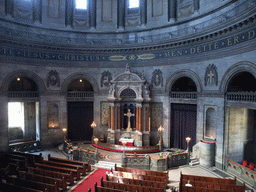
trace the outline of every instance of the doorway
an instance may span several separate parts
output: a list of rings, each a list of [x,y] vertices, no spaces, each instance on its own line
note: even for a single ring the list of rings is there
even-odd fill
[[[93,134],[93,130],[90,125],[93,121],[93,102],[68,102],[68,139],[69,139],[73,141],[91,141]]]
[[[176,148],[185,149],[187,148],[186,137],[190,137],[191,138],[190,147],[190,151],[192,150],[192,146],[196,144],[196,125],[197,107],[196,105],[186,104],[171,104],[171,133],[170,146]]]

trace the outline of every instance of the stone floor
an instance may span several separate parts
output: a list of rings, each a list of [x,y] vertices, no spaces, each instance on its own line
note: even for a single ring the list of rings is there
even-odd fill
[[[168,187],[173,188],[178,187],[180,178],[180,171],[184,174],[188,174],[204,176],[226,178],[233,178],[233,176],[223,171],[216,168],[217,167],[208,168],[198,165],[193,166],[187,165],[183,165],[185,166],[174,167],[168,170],[169,172],[169,182]],[[113,163],[113,162],[118,163],[120,164],[121,160],[121,157],[122,153],[110,152],[111,151],[101,150],[99,148],[100,157],[101,157],[100,161],[105,161]],[[68,159],[68,155],[63,152],[62,150],[62,146],[57,147],[49,149],[43,151],[37,152],[35,153],[42,153],[44,160],[48,160],[48,155],[49,153],[52,157],[56,157]],[[89,144],[79,143],[78,146],[83,148],[84,149],[90,148],[90,150],[96,150],[93,146]],[[244,182],[238,179],[237,177],[238,184],[242,184]],[[247,190],[251,189],[250,185],[249,187],[248,185]],[[68,190],[72,192],[72,189]],[[167,190],[170,191],[172,190]]]

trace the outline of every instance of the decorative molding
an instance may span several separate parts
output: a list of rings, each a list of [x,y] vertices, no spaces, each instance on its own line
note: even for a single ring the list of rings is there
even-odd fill
[[[86,54],[76,53],[78,54],[70,53],[62,53],[61,49],[58,52],[54,51],[44,51],[44,52],[33,49],[27,49],[15,48],[7,46],[2,46],[0,49],[0,55],[4,55],[18,57],[26,58],[47,60],[66,61],[72,62],[81,61],[79,62],[92,61],[96,62],[99,61],[114,61],[118,62],[123,61],[130,61],[147,60],[167,58],[176,58],[184,56],[191,56],[198,55],[202,53],[207,53],[213,51],[231,47],[256,39],[256,28],[240,33],[235,35],[214,41],[201,44],[193,45],[184,47],[168,49],[160,51],[153,51],[146,54],[122,54],[118,55],[100,54]],[[131,51],[134,49],[130,49]]]

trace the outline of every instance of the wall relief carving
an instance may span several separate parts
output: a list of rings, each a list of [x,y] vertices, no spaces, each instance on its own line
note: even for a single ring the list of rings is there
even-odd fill
[[[59,74],[56,70],[51,70],[48,74],[47,83],[47,87],[51,86],[55,86],[60,87],[60,83]]]
[[[151,82],[153,86],[159,87],[157,86],[159,86],[163,87],[163,78],[161,70],[158,69],[154,71],[152,77],[152,82]]]
[[[105,71],[102,73],[101,82],[101,87],[106,86],[104,87],[109,87],[110,85],[110,81],[112,80],[112,76],[110,72],[109,71]]]
[[[218,84],[218,78],[217,67],[213,64],[209,64],[209,65],[206,70],[205,77],[205,86],[209,85],[213,85],[217,86]]]

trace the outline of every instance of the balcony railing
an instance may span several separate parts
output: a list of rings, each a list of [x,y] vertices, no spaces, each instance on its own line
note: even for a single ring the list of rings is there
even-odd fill
[[[39,97],[39,92],[35,91],[9,91],[8,93],[8,97],[11,98],[32,98]]]
[[[197,99],[197,92],[170,92],[170,97],[172,98],[187,99]]]
[[[256,102],[256,92],[228,92],[226,95],[226,100],[231,101],[235,101],[250,102]]]
[[[72,98],[93,98],[94,97],[94,93],[92,92],[67,92],[67,97]]]

